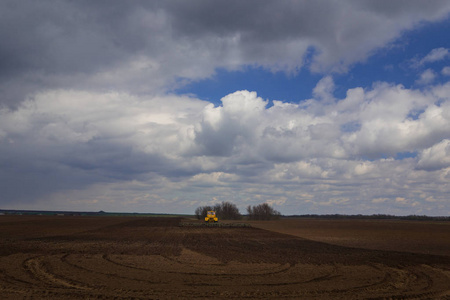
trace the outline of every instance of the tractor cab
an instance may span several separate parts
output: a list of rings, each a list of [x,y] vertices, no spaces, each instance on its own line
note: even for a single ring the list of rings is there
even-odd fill
[[[216,212],[214,211],[207,211],[207,214],[205,218],[205,222],[211,223],[214,222],[218,222],[218,217],[217,219]]]

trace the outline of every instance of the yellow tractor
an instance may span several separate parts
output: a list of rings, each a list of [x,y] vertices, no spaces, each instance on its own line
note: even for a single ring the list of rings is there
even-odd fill
[[[214,211],[207,211],[207,214],[205,218],[205,222],[210,223],[215,222],[213,223],[218,222],[218,217],[217,219],[216,212]]]

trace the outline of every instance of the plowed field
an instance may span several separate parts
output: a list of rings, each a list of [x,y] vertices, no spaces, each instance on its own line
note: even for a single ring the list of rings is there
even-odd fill
[[[441,224],[437,236],[433,225],[428,236],[420,234],[416,244],[427,245],[426,238],[432,246],[430,252],[422,247],[402,248],[415,243],[393,238],[391,232],[377,223],[371,223],[363,236],[344,228],[336,232],[336,244],[330,238],[337,225],[329,222],[328,232],[325,225],[308,236],[308,220],[294,220],[263,223],[253,223],[253,227],[225,227],[179,226],[184,220],[176,218],[111,217],[84,217],[0,216],[0,299],[101,299],[248,298],[253,299],[276,298],[331,299],[450,299],[450,256],[446,251],[449,239],[435,241],[437,237],[447,236],[450,224]],[[426,223],[412,222],[398,224],[398,230],[413,234],[401,226],[407,224],[428,228]],[[346,229],[351,240],[338,239],[345,235]],[[388,231],[385,239],[378,238],[384,231]],[[390,240],[391,248],[387,247],[386,240]]]

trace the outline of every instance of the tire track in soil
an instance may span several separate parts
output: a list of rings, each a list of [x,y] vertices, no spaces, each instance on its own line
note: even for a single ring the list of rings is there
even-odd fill
[[[344,276],[343,272],[339,271],[339,266],[334,266],[332,271],[327,274],[303,281],[272,284],[265,283],[260,285],[268,286],[279,287],[290,285],[299,285],[305,289],[305,284],[318,283],[322,283],[327,281],[331,281],[337,278],[340,278]],[[318,291],[314,290],[310,291],[305,290],[305,293],[310,293],[311,295],[316,294],[328,294],[331,292],[337,295],[341,294],[345,295],[352,291],[367,289],[369,287],[380,285],[385,283],[390,276],[387,273],[381,280],[372,284],[355,287],[350,288],[346,289],[340,289],[329,291]]]
[[[30,277],[28,272],[23,268],[24,262],[26,259],[30,258],[30,255],[9,255],[5,257],[0,257],[0,267],[3,269],[0,269],[0,281],[2,286],[5,282],[9,286],[14,286],[15,289],[29,288],[35,286],[38,282]],[[20,266],[19,268],[16,266]]]
[[[91,274],[97,274],[105,277],[105,281],[107,281],[109,277],[134,281],[141,283],[156,284],[161,284],[161,281],[156,281],[139,278],[139,276],[134,276],[138,278],[127,276],[119,275],[120,270],[115,270],[115,273],[110,273],[113,271],[105,272],[99,271],[95,269],[83,267],[79,265],[72,263],[67,260],[68,255],[65,256],[64,262],[74,268],[76,268],[84,272]],[[128,267],[128,266],[117,263],[110,259],[108,257],[106,254],[101,255],[101,259],[111,264],[122,267]],[[139,268],[135,267],[131,267],[131,269],[142,271],[146,271],[150,272],[150,269]]]
[[[51,272],[48,265],[44,261],[47,256],[36,256],[27,259],[23,262],[22,267],[29,273],[31,277],[36,279],[42,282],[46,286],[59,287],[63,287],[72,289],[87,290],[92,288],[83,283],[73,281]]]
[[[234,277],[231,279],[226,280],[222,284],[200,283],[190,284],[190,286],[221,286],[229,284],[231,282],[237,286],[271,286],[275,287],[277,286],[296,285],[314,281],[314,278],[306,281],[292,281],[293,276],[288,272],[292,267],[290,264],[279,266],[277,271],[271,271],[261,270],[265,273],[255,273],[255,269],[251,272],[243,273],[230,272],[226,273],[216,273],[224,270],[218,270],[207,272],[206,271],[202,273],[196,272],[182,271],[179,269],[188,264],[189,268],[196,267],[197,263],[186,263],[180,262],[178,257],[169,258],[170,261],[179,265],[180,266],[172,266],[171,268],[167,268],[167,266],[160,266],[160,273],[179,275],[183,275],[195,276],[199,278],[206,277],[210,279],[216,277]],[[150,271],[147,268],[137,267],[117,262],[106,255],[101,256],[112,263],[132,269]],[[273,275],[285,273],[283,278],[287,281],[271,284],[271,282]],[[328,274],[317,277],[317,281],[329,278],[340,276],[335,274],[336,267],[334,271]],[[240,279],[236,278],[241,276],[253,282],[251,284],[239,283]],[[252,267],[244,264],[241,268],[249,270]],[[231,267],[230,264],[220,264],[220,266],[227,268]],[[172,271],[169,269],[176,269],[179,271]],[[259,283],[255,283],[255,279]]]
[[[190,271],[183,271],[182,268],[188,265],[189,269],[194,269],[198,264],[191,263],[187,264],[181,262],[175,258],[165,258],[165,263],[169,263],[169,265],[161,265],[159,273],[162,277],[165,273],[170,276],[176,275],[187,276],[193,276],[197,278],[205,278],[205,277],[210,279],[214,277],[233,277],[233,281],[238,281],[239,279],[234,277],[261,277],[268,276],[281,273],[288,271],[291,267],[290,265],[284,266],[278,266],[282,268],[275,271],[268,272],[265,270],[261,270],[265,273],[238,273],[234,272],[222,273],[216,273],[219,272],[225,272],[229,266],[226,264],[220,264],[221,267],[224,267],[223,270],[210,271],[208,272],[206,271],[202,273]],[[109,261],[120,266],[126,267],[132,269],[150,271],[149,269],[140,267],[131,266],[127,264],[120,263],[116,261],[105,255],[103,257]],[[212,286],[213,284],[209,283],[199,283],[195,284],[191,283],[190,285],[203,286]],[[218,286],[220,285],[214,284],[214,286]],[[196,278],[192,281],[195,282]]]
[[[355,295],[359,294],[372,295],[376,294],[381,295],[385,294],[386,296],[392,294],[392,287],[395,281],[394,278],[393,273],[384,270],[384,275],[381,280],[378,281],[371,284],[362,285],[358,286],[354,286],[346,288],[337,288],[327,291],[318,292],[319,294],[323,293],[333,297],[341,297],[345,295]],[[388,267],[385,266],[378,269],[382,271]],[[377,297],[373,299],[385,299],[384,295],[383,297]],[[389,299],[391,297],[386,297]]]
[[[233,272],[225,273],[227,268],[231,267],[231,263],[223,263],[219,262],[215,263],[206,263],[201,261],[189,262],[187,258],[186,261],[182,261],[180,258],[184,253],[188,252],[192,252],[196,256],[200,257],[200,259],[206,257],[200,253],[190,250],[186,249],[182,249],[182,255],[175,257],[167,257],[166,259],[170,260],[177,264],[181,266],[185,266],[197,268],[200,266],[203,266],[203,268],[208,268],[208,270],[201,272],[189,272],[185,271],[169,272],[172,273],[177,273],[191,275],[225,276],[264,276],[273,275],[277,274],[284,273],[290,270],[292,266],[289,263],[285,264],[279,264],[276,266],[272,266],[260,269],[258,271],[251,273],[239,273]],[[210,269],[211,266],[216,267],[217,270],[214,271]],[[192,253],[189,258],[192,258]],[[191,259],[193,261],[196,259]]]
[[[411,289],[411,287],[419,288],[420,293],[419,291],[406,292],[399,294],[394,293],[393,298],[404,299],[447,299],[450,294],[450,289],[448,283],[442,282],[441,276],[436,276],[437,270],[430,270],[431,267],[423,265],[416,267],[411,267],[407,268],[407,272],[409,272],[414,280],[411,283],[408,287]],[[441,288],[447,286],[447,290],[442,291]],[[436,284],[437,282],[438,280],[440,284]],[[428,269],[428,272],[425,271]],[[435,276],[429,275],[431,274]]]
[[[332,279],[330,278],[341,276],[336,274],[336,268],[328,274],[319,276],[310,280],[300,281],[292,281],[292,278],[296,278],[289,272],[292,268],[292,264],[287,264],[276,266],[278,270],[260,273],[255,273],[255,269],[251,272],[243,273],[227,272],[229,273],[219,273],[221,270],[210,271],[201,273],[197,272],[169,272],[172,273],[180,273],[188,275],[207,276],[212,278],[217,277],[231,277],[229,276],[237,277],[241,276],[247,279],[250,278],[251,284],[240,283],[238,282],[232,283],[236,286],[246,287],[250,286],[264,286],[279,287],[291,285],[297,285],[309,282],[324,280],[327,278]],[[171,258],[171,260],[181,265],[198,266],[202,262],[190,263],[182,263],[177,256],[176,258]],[[269,283],[273,279],[273,275],[279,275],[279,274],[283,275],[283,282],[273,283]],[[224,267],[230,267],[232,263],[227,263],[223,264],[211,264],[214,265]],[[211,286],[211,284],[200,283],[195,286]],[[249,265],[243,263],[242,268],[245,269],[249,269]],[[225,243],[230,243],[230,240],[225,240]],[[195,254],[202,256],[199,252]]]
[[[24,282],[28,285],[19,289],[4,288],[0,288],[2,299],[17,299],[17,297],[28,298],[32,299],[36,298],[41,299],[108,299],[148,299],[149,291],[144,291],[147,296],[143,297],[144,290],[116,289],[105,290],[100,286],[93,287],[86,284],[63,277],[50,271],[51,267],[51,262],[56,259],[65,262],[69,254],[59,256],[51,255],[40,255],[27,258],[22,262],[21,267],[28,275],[28,276],[36,281],[35,283],[29,282]],[[117,298],[120,294],[129,296]],[[76,268],[79,266],[68,264],[67,265]],[[93,270],[84,269],[91,273]],[[112,274],[104,274],[109,276]]]
[[[334,278],[338,278],[338,277],[342,276],[338,271],[338,267],[336,266],[334,266],[333,271],[328,274],[321,276],[313,278],[301,283],[313,283],[325,281],[330,280]]]
[[[0,287],[4,287],[3,286],[5,282],[8,286],[13,286],[21,288],[24,287],[28,287],[32,285],[32,283],[31,282],[20,279],[6,273],[5,271],[1,270],[0,271],[0,283],[1,281]]]

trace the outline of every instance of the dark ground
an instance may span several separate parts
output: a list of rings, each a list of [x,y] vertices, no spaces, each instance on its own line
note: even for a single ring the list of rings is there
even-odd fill
[[[104,217],[11,216],[0,216],[0,291],[3,299],[98,299],[237,298],[261,299],[268,298],[348,299],[450,299],[450,259],[447,239],[439,241],[439,237],[447,235],[450,223],[437,227],[429,223],[380,223],[365,220],[365,227],[356,220],[348,220],[343,223],[324,222],[316,225],[313,220],[288,220],[252,223],[253,228],[179,227],[182,218]],[[394,233],[417,239],[417,247],[401,238],[395,238]],[[422,245],[430,245],[430,250],[424,249]],[[390,251],[385,249],[390,242]]]

